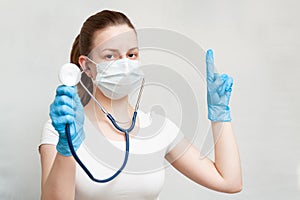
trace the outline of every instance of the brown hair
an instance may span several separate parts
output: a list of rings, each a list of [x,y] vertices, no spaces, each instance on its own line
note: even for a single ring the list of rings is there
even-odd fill
[[[111,26],[127,24],[130,28],[135,29],[129,19],[122,13],[115,11],[108,10],[104,10],[91,16],[84,22],[79,35],[75,39],[72,48],[70,56],[70,62],[76,64],[82,71],[78,61],[81,54],[87,56],[93,48],[92,46],[95,32],[106,28]],[[91,97],[89,95],[79,83],[77,86],[79,96],[84,107],[88,103]],[[93,90],[93,85],[91,80],[84,72],[81,79],[83,83],[88,89],[92,94]]]

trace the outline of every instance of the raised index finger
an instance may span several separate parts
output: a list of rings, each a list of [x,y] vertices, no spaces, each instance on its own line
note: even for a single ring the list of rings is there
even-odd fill
[[[210,49],[209,49],[206,54],[206,75],[207,81],[213,81],[214,79],[214,64],[213,51]]]

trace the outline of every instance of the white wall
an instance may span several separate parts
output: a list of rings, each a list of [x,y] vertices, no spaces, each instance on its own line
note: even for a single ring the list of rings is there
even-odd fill
[[[68,61],[69,52],[74,38],[78,33],[83,21],[90,15],[105,8],[120,10],[129,16],[137,28],[156,27],[174,30],[189,37],[205,48],[214,48],[216,60],[219,70],[233,75],[235,82],[231,103],[235,131],[240,150],[243,170],[244,189],[241,193],[233,195],[221,194],[196,185],[170,168],[167,171],[167,180],[160,199],[300,199],[300,136],[299,131],[300,123],[299,110],[300,94],[299,90],[300,62],[299,49],[300,21],[299,2],[295,0],[275,1],[268,0],[192,1],[165,0],[161,1],[135,1],[131,0],[121,1],[114,0],[106,1],[42,1],[32,0],[28,1],[2,0],[0,4],[0,28],[1,82],[0,87],[1,95],[0,114],[0,199],[38,199],[40,194],[40,165],[37,145],[43,124],[48,117],[48,109],[58,82],[57,73],[61,65]]]

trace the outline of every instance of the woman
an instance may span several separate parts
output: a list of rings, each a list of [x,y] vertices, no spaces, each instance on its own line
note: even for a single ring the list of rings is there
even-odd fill
[[[84,157],[86,151],[82,144],[85,138],[83,126],[88,122],[93,124],[110,141],[123,143],[124,135],[113,127],[110,122],[80,84],[76,87],[58,86],[56,96],[50,108],[50,119],[45,125],[39,150],[41,155],[42,177],[42,199],[128,199],[157,199],[162,187],[164,179],[164,169],[140,174],[122,173],[113,181],[106,183],[93,183],[78,166],[71,154],[66,138],[65,125],[70,124],[70,130],[72,137],[72,142],[76,151]],[[139,84],[143,76],[135,61],[139,59],[139,51],[137,45],[137,37],[134,27],[126,16],[118,12],[105,10],[88,18],[84,24],[79,35],[75,39],[71,53],[71,63],[74,63],[84,71],[82,81],[106,110],[125,126],[129,126],[135,109],[128,104],[128,94]],[[235,193],[241,191],[242,187],[241,169],[238,150],[231,125],[230,111],[228,107],[232,83],[232,78],[225,75],[214,74],[214,67],[212,51],[210,49],[207,53],[207,84],[208,116],[212,123],[213,134],[215,139],[217,135],[221,135],[215,146],[215,163],[208,158],[199,159],[200,152],[192,144],[186,151],[182,152],[182,144],[187,143],[181,136],[179,141],[173,133],[178,131],[170,120],[162,131],[168,133],[172,139],[165,139],[162,143],[167,144],[157,162],[167,161],[180,172],[195,182],[213,190],[229,193]],[[107,80],[110,84],[112,79],[104,75],[106,71],[101,72],[100,68],[114,62],[119,71],[123,70],[122,66],[130,67],[136,71],[129,80],[132,81],[132,85],[115,90],[119,85],[107,84]],[[139,130],[147,123],[152,123],[144,112],[138,112],[136,125],[130,134],[131,145],[135,146],[135,137],[139,135]],[[106,177],[113,172],[98,164],[94,167],[101,170],[97,172]],[[87,162],[94,163],[93,158],[87,158]],[[140,152],[145,149],[135,149]],[[73,124],[76,119],[76,126]],[[81,115],[75,113],[85,113]]]

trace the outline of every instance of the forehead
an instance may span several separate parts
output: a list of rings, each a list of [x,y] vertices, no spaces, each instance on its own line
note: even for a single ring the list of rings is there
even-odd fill
[[[93,44],[93,48],[91,52],[91,53],[95,52],[99,52],[105,49],[116,49],[120,51],[126,51],[134,47],[137,47],[137,37],[135,31],[127,25],[116,25],[118,26],[113,26],[106,28],[103,30],[96,31],[94,35]]]

